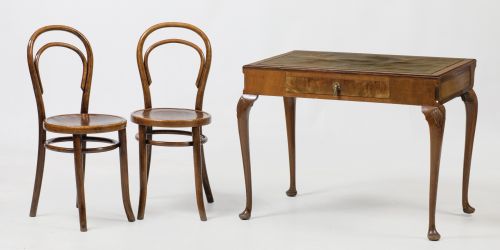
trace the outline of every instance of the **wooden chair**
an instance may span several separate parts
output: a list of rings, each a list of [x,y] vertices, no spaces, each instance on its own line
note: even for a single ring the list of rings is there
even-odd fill
[[[84,197],[84,182],[85,160],[86,154],[104,152],[119,148],[122,196],[123,203],[127,217],[131,223],[135,220],[131,207],[129,195],[126,130],[126,120],[117,116],[98,114],[89,114],[88,109],[93,67],[93,56],[91,47],[85,36],[75,29],[67,26],[53,25],[40,28],[31,36],[28,46],[28,63],[37,105],[39,126],[38,154],[36,175],[30,213],[31,218],[36,216],[43,175],[45,155],[46,149],[61,152],[74,154],[77,192],[77,206],[79,211],[80,229],[83,232],[87,231],[85,198]],[[81,110],[79,114],[71,114],[46,117],[43,96],[43,90],[39,70],[39,60],[43,52],[52,47],[63,47],[78,53],[83,65],[82,80],[80,86],[83,91],[81,105]],[[82,42],[86,50],[86,56],[78,48],[70,44],[61,42],[51,42],[42,46],[34,56],[34,45],[37,38],[42,34],[49,31],[65,31],[77,36]],[[88,134],[104,133],[118,131],[119,141],[102,137],[88,136]],[[87,141],[106,143],[110,145],[94,148],[86,148]],[[70,135],[46,140],[46,131]],[[73,149],[54,145],[58,142],[73,141]]]
[[[204,92],[211,62],[211,46],[208,38],[202,30],[190,24],[173,22],[165,22],[153,26],[146,30],[140,38],[137,48],[137,61],[143,89],[144,101],[145,109],[136,111],[131,114],[131,121],[139,125],[139,132],[136,136],[139,142],[140,168],[140,195],[138,217],[140,220],[144,218],[147,190],[147,186],[151,161],[151,149],[152,145],[174,147],[189,146],[193,147],[196,198],[200,218],[203,222],[207,219],[204,206],[202,188],[204,188],[206,197],[209,203],[213,203],[213,198],[208,179],[206,168],[203,145],[208,140],[202,133],[202,126],[210,124],[211,116],[207,113],[202,111]],[[196,82],[197,92],[195,109],[159,108],[152,108],[152,104],[150,92],[150,85],[152,82],[148,66],[148,59],[151,52],[159,46],[173,43],[186,45],[196,50],[200,58],[200,64]],[[191,42],[180,39],[166,39],[153,43],[144,53],[143,49],[145,41],[149,35],[155,31],[164,28],[180,28],[192,31],[201,37],[205,46],[205,55],[201,48]],[[175,142],[159,141],[153,140],[153,134],[171,134],[191,136],[193,141]],[[191,128],[191,131],[167,129],[153,129],[153,127],[158,127],[167,128],[176,127]]]

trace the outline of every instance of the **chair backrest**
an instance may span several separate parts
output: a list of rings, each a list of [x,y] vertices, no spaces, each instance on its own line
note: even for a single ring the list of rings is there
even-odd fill
[[[195,107],[196,110],[202,110],[204,92],[210,68],[212,53],[209,39],[203,31],[195,26],[190,24],[177,22],[163,22],[155,25],[147,29],[140,38],[137,47],[137,61],[141,80],[143,89],[144,101],[145,108],[151,108],[152,104],[150,90],[150,86],[152,82],[150,72],[149,73],[148,60],[149,56],[152,51],[159,46],[167,44],[182,44],[190,47],[196,50],[200,58],[200,65],[196,81],[197,93]],[[144,44],[148,36],[155,31],[163,28],[180,28],[190,30],[200,36],[204,43],[205,47],[205,55],[201,48],[195,44],[186,40],[180,39],[166,39],[153,43],[144,53]]]
[[[88,113],[88,109],[92,77],[93,65],[93,53],[90,44],[84,35],[75,29],[71,27],[60,25],[49,25],[51,26],[46,26],[39,29],[34,32],[29,41],[27,49],[27,56],[28,64],[36,100],[40,125],[40,127],[46,117],[43,96],[43,88],[39,70],[39,61],[43,52],[52,47],[61,47],[69,49],[77,53],[82,61],[83,67],[82,79],[80,86],[83,92],[82,94],[81,107],[81,113]],[[39,48],[35,55],[34,50],[34,46],[37,39],[41,34],[51,31],[62,31],[70,33],[74,35],[80,39],[84,46],[87,54],[82,53],[78,48],[70,44],[62,42],[49,42]]]

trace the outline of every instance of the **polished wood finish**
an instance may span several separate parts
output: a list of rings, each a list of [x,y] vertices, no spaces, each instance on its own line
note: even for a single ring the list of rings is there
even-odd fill
[[[127,218],[129,222],[135,221],[135,217],[131,206],[129,190],[128,173],[128,167],[127,146],[127,142],[126,129],[121,129],[123,130],[119,130],[119,147],[120,165],[121,187],[122,195],[122,199]]]
[[[198,74],[195,84],[198,89],[195,104],[195,110],[201,111],[203,106],[203,100],[205,88],[211,64],[212,53],[210,41],[204,32],[195,26],[190,24],[177,22],[164,22],[152,26],[145,31],[140,38],[137,46],[136,57],[143,89],[145,110],[152,108],[152,101],[149,88],[152,83],[152,79],[149,70],[148,62],[149,54],[156,48],[161,45],[172,44],[182,44],[194,48],[200,57],[200,62]],[[205,47],[205,54],[203,54],[202,49],[188,41],[180,39],[168,39],[157,42],[152,45],[144,52],[144,43],[150,34],[160,29],[164,29],[166,28],[179,28],[189,30],[195,33],[203,40]]]
[[[291,73],[286,78],[286,82],[285,91],[289,93],[299,94],[302,93],[326,95],[334,95],[336,91],[341,91],[343,96],[358,97],[385,98],[390,98],[390,93],[389,83],[386,79],[374,80],[369,79],[365,80],[356,80],[355,76],[350,79],[347,77],[338,78],[318,77],[314,75],[309,77],[304,74],[295,74]],[[338,87],[334,88],[334,85],[338,82]]]
[[[139,163],[140,185],[140,192],[139,203],[138,214],[137,218],[141,221],[144,217],[147,192],[148,174],[147,162],[146,147],[146,141],[145,137],[146,133],[146,127],[142,125],[139,125],[139,131],[138,133],[139,137],[138,141],[139,145]]]
[[[152,154],[152,144],[150,143],[148,144],[146,144],[147,164],[147,178],[149,178],[151,162]],[[153,131],[152,127],[147,127],[146,130],[146,139],[150,141],[152,140],[152,135]],[[136,139],[139,140],[138,137],[137,133],[136,135]],[[162,132],[156,131],[157,132],[161,133]],[[170,132],[166,132],[164,133],[168,133]],[[174,133],[176,132],[171,132]],[[185,130],[184,132],[186,132]]]
[[[402,56],[328,52],[294,51],[244,66],[245,84],[243,93],[248,94],[342,100],[433,106],[443,103],[472,89],[476,62],[474,59],[466,59]],[[339,85],[338,95],[333,95],[335,84]]]
[[[251,171],[250,158],[249,135],[249,114],[254,102],[258,99],[258,96],[243,94],[239,100],[237,107],[237,113],[239,133],[241,148],[243,163],[245,180],[246,196],[246,205],[245,209],[239,216],[242,220],[246,220],[250,219],[251,215],[252,207],[252,192]]]
[[[82,155],[83,178],[83,180],[85,180],[86,158],[86,154],[90,152],[93,153],[110,151],[120,146],[115,140],[107,138],[103,138],[97,137],[88,138],[88,136],[84,134],[81,139],[82,149],[83,154]],[[87,146],[87,141],[92,141],[93,138],[95,140],[93,141],[98,141],[111,144],[111,145],[103,147],[94,148],[88,149]],[[54,147],[54,145],[49,145],[51,144],[46,142],[46,147]],[[76,206],[78,209],[78,197],[76,197]],[[65,138],[63,137],[58,137],[61,138]],[[56,139],[58,138],[54,138],[52,139]],[[69,135],[68,138],[70,138]]]
[[[192,127],[193,138],[193,152],[194,168],[195,182],[196,200],[200,218],[203,222],[207,220],[203,199],[202,174],[202,160],[201,143],[200,139],[201,135],[201,131],[200,127]]]
[[[39,126],[38,149],[36,169],[35,180],[33,191],[32,200],[30,210],[30,217],[36,217],[37,211],[39,200],[41,189],[44,170],[45,161],[46,147],[45,148],[46,133],[41,126]]]
[[[212,53],[209,39],[203,31],[191,24],[175,22],[166,22],[154,25],[145,31],[139,40],[137,48],[137,61],[142,85],[144,101],[144,109],[136,111],[131,114],[131,121],[139,125],[139,134],[135,137],[139,140],[140,182],[140,193],[138,219],[144,219],[147,191],[147,187],[151,165],[152,145],[159,146],[177,147],[192,146],[193,150],[196,200],[201,221],[207,220],[203,199],[203,188],[205,192],[206,198],[209,203],[214,201],[207,174],[203,144],[207,142],[207,138],[202,133],[202,126],[208,125],[211,121],[211,115],[202,111],[204,92],[210,68]],[[193,48],[199,56],[200,60],[195,86],[197,87],[197,95],[194,109],[166,108],[153,108],[150,91],[150,86],[153,82],[149,70],[148,59],[153,50],[159,46],[168,44],[179,44]],[[198,46],[192,42],[180,39],[166,39],[153,43],[144,53],[144,44],[149,35],[158,30],[167,28],[180,28],[194,32],[203,40],[205,52]],[[154,134],[173,134],[190,136],[192,141],[158,141],[153,139]],[[178,127],[191,128],[191,131],[168,129],[157,129],[153,127]]]
[[[110,132],[118,131],[126,128],[126,120],[120,117],[111,115],[97,114],[84,114],[75,114],[59,115],[46,118],[43,124],[44,128],[48,131],[57,133],[76,134],[86,134]]]
[[[202,130],[200,130],[201,138],[201,147],[202,167],[202,178],[203,190],[205,191],[205,195],[208,203],[213,203],[214,201],[213,195],[212,192],[209,181],[206,165],[205,158],[204,148],[203,143],[204,143],[203,140],[204,136],[202,134]]]
[[[82,142],[82,151],[85,155],[89,153],[97,153],[110,151],[119,147],[120,143],[112,139],[99,137],[82,136],[81,140]],[[69,148],[57,146],[53,145],[62,142],[66,142],[73,141],[73,136],[68,136],[66,137],[58,137],[49,139],[45,141],[45,147],[53,151],[67,153],[75,153],[74,148]],[[89,141],[105,143],[111,144],[108,146],[99,147],[93,148],[87,148],[85,143]],[[83,164],[83,168],[85,171],[85,159],[82,155]]]
[[[440,234],[437,232],[435,224],[435,218],[437,195],[438,182],[440,162],[441,150],[445,124],[446,114],[444,106],[440,105],[436,107],[428,106],[422,107],[422,111],[428,123],[430,132],[430,181],[429,204],[429,218],[428,239],[432,241],[436,241],[440,239]]]
[[[455,64],[460,63],[463,59],[454,58],[424,57],[412,56],[390,55],[354,53],[310,51],[292,51],[285,54],[267,59],[248,65],[253,67],[268,68],[292,69],[312,71],[333,72],[343,71],[346,72],[371,73],[397,75],[409,75],[418,76],[437,75],[440,70]]]
[[[77,192],[77,207],[79,211],[80,229],[81,232],[87,232],[86,208],[85,201],[84,184],[83,167],[83,162],[82,153],[83,155],[81,144],[81,135],[75,134],[73,137],[74,158],[75,166],[75,172]]]
[[[71,27],[60,25],[52,25],[38,29],[31,37],[28,44],[27,52],[28,64],[37,105],[39,130],[37,167],[30,213],[31,218],[36,216],[43,176],[45,156],[46,149],[61,152],[74,154],[75,172],[77,195],[77,207],[79,211],[80,229],[83,232],[87,231],[86,210],[84,188],[84,181],[86,154],[104,152],[120,147],[120,162],[122,193],[122,197],[127,217],[130,222],[135,220],[131,207],[128,186],[128,172],[125,134],[126,120],[117,116],[98,114],[89,114],[88,110],[93,68],[93,54],[90,44],[83,34]],[[79,86],[83,90],[81,104],[80,113],[46,117],[43,96],[43,89],[39,69],[39,61],[43,52],[52,47],[62,47],[74,51],[81,59],[83,66],[82,79]],[[37,39],[41,34],[51,31],[64,31],[76,36],[84,45],[86,53],[81,52],[78,48],[70,44],[59,42],[50,42],[44,45],[34,54],[34,46]],[[118,142],[111,139],[87,135],[106,132],[118,132],[120,138]],[[46,131],[72,135],[46,139]],[[107,143],[107,146],[92,148],[87,147],[87,141]],[[73,148],[55,146],[56,143],[73,141]]]
[[[136,111],[131,114],[131,121],[138,124],[143,124],[147,126],[154,127],[197,127],[207,125],[211,122],[211,117],[208,113],[201,111],[185,109],[171,108],[157,108],[153,109],[148,109],[140,110]]]
[[[472,59],[406,56],[307,51],[293,51],[243,66],[244,78],[243,94],[238,103],[237,110],[239,132],[245,178],[246,194],[247,199],[245,210],[240,214],[240,218],[246,220],[250,218],[252,209],[252,192],[248,121],[250,109],[259,95],[280,96],[284,98],[290,166],[290,186],[287,196],[296,196],[295,169],[295,109],[297,97],[308,98],[401,104],[421,106],[429,125],[431,142],[430,169],[429,224],[428,239],[439,240],[440,236],[436,229],[435,218],[440,157],[445,120],[445,109],[443,104],[452,99],[461,96],[466,106],[467,122],[464,161],[462,205],[465,213],[475,212],[468,200],[468,192],[472,149],[477,113],[477,98],[473,89],[476,60]]]
[[[470,205],[468,197],[469,184],[470,172],[472,156],[473,146],[476,124],[478,108],[478,104],[477,97],[474,91],[470,89],[470,91],[466,93],[461,96],[466,108],[466,125],[465,148],[464,157],[463,178],[462,201],[463,211],[469,214],[474,213],[475,209]]]
[[[288,145],[289,158],[290,170],[290,186],[286,193],[289,197],[295,197],[297,193],[296,186],[296,168],[295,145],[295,124],[296,98],[290,97],[283,97],[284,103],[286,122],[287,133]]]
[[[159,141],[153,140],[152,135],[155,134],[172,134],[181,135],[192,136],[192,132],[188,131],[176,130],[165,130],[161,129],[149,130],[146,127],[146,145],[149,146],[155,145],[157,146],[180,147],[193,146],[194,144],[192,140],[188,141]],[[150,158],[151,154],[148,150],[146,153],[148,157],[147,161],[148,169],[148,177],[149,175]],[[201,143],[206,143],[208,140],[206,136],[202,135],[201,136]],[[136,139],[139,140],[139,134],[136,134]]]

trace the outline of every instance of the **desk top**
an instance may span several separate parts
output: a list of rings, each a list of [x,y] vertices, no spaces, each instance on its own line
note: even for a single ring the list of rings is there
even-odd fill
[[[437,77],[461,65],[476,60],[470,59],[432,57],[389,55],[352,53],[330,52],[306,51],[294,50],[290,52],[266,59],[244,66],[244,68],[263,68],[289,70],[301,70],[331,72],[356,72],[380,74],[401,75],[432,77]]]
[[[473,88],[476,60],[472,59],[429,57],[330,52],[304,51],[292,51],[283,54],[243,66],[245,81],[243,93],[247,94],[341,100],[390,103],[430,106],[440,105],[456,97],[460,96]]]

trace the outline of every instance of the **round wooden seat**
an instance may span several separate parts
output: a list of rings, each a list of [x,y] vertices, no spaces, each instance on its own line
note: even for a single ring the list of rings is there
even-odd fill
[[[188,109],[172,108],[154,108],[150,109],[145,109],[136,111],[131,114],[131,121],[137,124],[146,126],[163,127],[198,127],[202,126],[207,125],[211,122],[211,115],[206,112]]]
[[[97,114],[68,114],[64,115],[53,116],[45,119],[43,125],[46,130],[52,132],[70,134],[82,134],[101,133],[117,131],[125,129],[126,125],[126,120],[120,117],[111,115]]]

